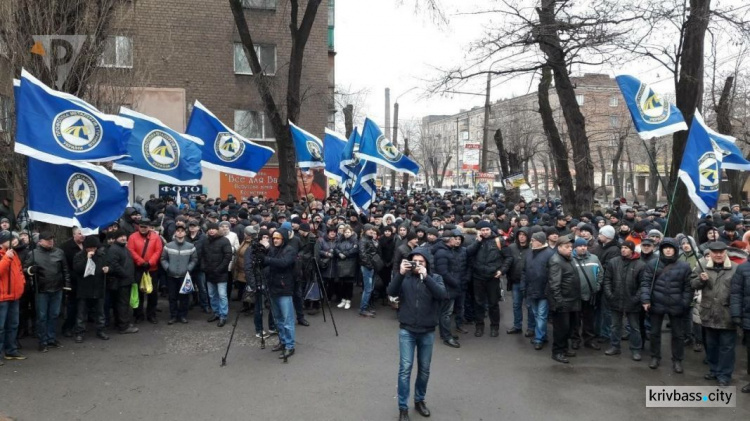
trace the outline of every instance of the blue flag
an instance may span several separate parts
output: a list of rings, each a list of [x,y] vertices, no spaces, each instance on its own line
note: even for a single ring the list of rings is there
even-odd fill
[[[116,161],[112,169],[138,175],[167,183],[181,185],[199,185],[202,175],[201,160],[203,141],[195,137],[179,133],[166,126],[159,120],[122,107],[119,114],[133,120],[134,126],[127,144],[129,156]]]
[[[324,155],[325,168],[324,172],[326,176],[337,181],[339,184],[342,183],[342,177],[343,173],[340,167],[342,153],[347,143],[346,139],[337,133],[331,130],[326,128],[325,132],[325,136],[323,140],[324,148],[323,147]]]
[[[122,182],[102,166],[80,162],[72,162],[68,164],[52,164],[32,158],[28,158],[28,186],[29,196],[28,209],[29,217],[34,220],[69,227],[81,227],[85,234],[98,233],[98,229],[118,220],[128,205],[128,182]]]
[[[637,131],[642,140],[671,134],[675,132],[688,129],[683,116],[679,109],[665,100],[648,85],[629,75],[619,75],[616,79],[627,105]]]
[[[743,156],[742,152],[735,143],[736,139],[734,137],[723,135],[714,132],[710,128],[706,128],[709,133],[713,133],[718,136],[712,136],[722,151],[722,169],[745,171],[750,170],[750,162]]]
[[[345,145],[341,154],[340,167],[342,174],[342,183],[345,183],[356,178],[359,169],[358,165],[359,161],[357,154],[359,150],[361,138],[358,128],[355,127]]]
[[[356,178],[353,178],[351,183],[347,183],[344,187],[344,196],[348,198],[359,212],[367,209],[375,198],[377,189],[375,182],[377,175],[377,166],[374,162],[368,161],[360,161],[356,168]]]
[[[696,110],[688,137],[678,175],[685,185],[688,193],[693,202],[702,213],[707,213],[716,206],[719,198],[719,186],[721,178],[723,152],[717,141],[729,141],[730,137],[719,134],[707,127],[700,114]]]
[[[385,137],[378,126],[371,120],[367,117],[362,131],[358,156],[362,159],[382,165],[395,171],[409,173],[415,176],[419,173],[419,166],[412,160],[400,152],[389,139]]]
[[[112,161],[127,156],[126,141],[134,124],[132,120],[115,115],[104,114],[85,102],[69,94],[52,90],[27,72],[22,70],[21,82],[16,94],[16,135],[15,152],[49,162],[87,161],[92,162]]]
[[[202,156],[202,166],[210,169],[242,176],[253,177],[260,171],[274,153],[272,148],[256,144],[243,137],[225,125],[211,112],[196,100],[185,132],[200,139],[204,142]]]
[[[296,152],[296,159],[298,164],[301,169],[306,171],[312,168],[320,168],[325,167],[323,152],[323,142],[317,137],[295,125],[290,120],[289,124],[292,138]]]

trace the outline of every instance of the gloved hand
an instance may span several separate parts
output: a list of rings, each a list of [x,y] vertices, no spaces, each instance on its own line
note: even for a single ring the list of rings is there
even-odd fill
[[[147,270],[150,269],[150,264],[147,262],[143,262],[140,266],[143,270]]]
[[[339,258],[344,259],[347,257],[342,253],[339,253]]]

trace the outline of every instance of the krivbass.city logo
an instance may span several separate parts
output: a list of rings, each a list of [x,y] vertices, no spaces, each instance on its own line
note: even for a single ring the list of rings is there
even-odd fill
[[[646,407],[736,407],[736,387],[732,386],[730,387],[718,388],[714,386],[708,386],[704,387],[696,386],[646,386]]]
[[[92,116],[84,111],[74,110],[70,110],[59,114],[55,118],[53,122],[53,133],[56,140],[62,147],[72,152],[86,152],[96,147],[102,139],[102,128],[99,122]]]

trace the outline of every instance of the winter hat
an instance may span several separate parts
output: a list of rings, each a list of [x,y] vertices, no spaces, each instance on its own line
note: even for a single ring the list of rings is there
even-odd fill
[[[291,231],[292,229],[291,223],[287,221],[287,222],[282,223],[279,229],[285,229]]]
[[[628,240],[628,241],[623,242],[622,246],[625,247],[629,248],[630,250],[634,252],[636,247],[636,246],[633,241]]]
[[[576,239],[574,243],[574,247],[584,246],[588,246],[588,242],[583,238],[580,238],[580,237]]]
[[[615,232],[614,228],[610,225],[606,225],[599,230],[599,234],[609,239],[614,239],[615,237]]]
[[[12,235],[10,231],[4,230],[0,232],[0,244],[2,244],[6,242],[11,241],[12,237]]]
[[[219,229],[219,225],[216,223],[208,223],[206,226],[207,231],[210,230],[214,229],[217,230]]]
[[[488,228],[492,229],[492,225],[488,221],[482,220],[476,226],[477,229]]]
[[[541,243],[543,244],[546,243],[547,238],[546,237],[546,236],[543,231],[542,233],[541,231],[539,232],[534,232],[536,233],[532,234],[531,239]]]
[[[406,236],[406,240],[407,242],[413,240],[413,239],[417,239],[417,234],[414,232],[410,232],[412,231],[408,232]]]
[[[309,223],[304,223],[304,222],[299,225],[299,230],[301,231],[308,232],[310,231],[310,227]]]
[[[100,243],[99,239],[97,235],[92,235],[85,237],[85,238],[83,242],[83,247],[84,249],[91,248],[96,248],[100,247]]]
[[[435,228],[429,228],[426,230],[426,234],[428,235],[439,236],[439,233],[437,229]]]
[[[256,225],[251,225],[244,228],[244,235],[249,237],[259,233],[259,227]]]
[[[663,235],[660,230],[653,229],[649,231],[648,234],[649,237],[653,236],[661,238],[663,238]]]

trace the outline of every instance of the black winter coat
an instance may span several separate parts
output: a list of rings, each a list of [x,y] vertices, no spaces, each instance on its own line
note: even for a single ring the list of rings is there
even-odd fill
[[[70,286],[71,278],[66,258],[62,250],[57,248],[46,249],[43,247],[39,246],[28,253],[23,263],[25,268],[33,266],[37,266],[36,281],[36,290],[39,292],[56,292],[61,290],[66,286]]]
[[[626,259],[621,256],[610,260],[604,272],[603,288],[605,297],[608,305],[611,310],[621,312],[639,312],[641,307],[640,292],[641,280],[646,267],[643,260],[639,259],[636,254],[636,259]]]
[[[270,296],[292,296],[294,289],[294,272],[296,256],[297,251],[289,245],[287,234],[285,229],[280,229],[283,235],[282,247],[270,247],[268,254],[264,259],[264,275],[267,281]]]
[[[109,264],[102,248],[96,251],[92,259],[96,266],[94,275],[84,277],[85,270],[88,260],[88,255],[85,249],[75,255],[73,262],[73,268],[78,278],[78,283],[76,291],[76,298],[81,299],[104,299],[106,288],[106,279],[102,269]]]
[[[602,244],[598,254],[597,255],[602,265],[602,267],[606,268],[609,261],[621,255],[620,252],[620,246],[616,238],[609,242]]]
[[[110,269],[107,275],[108,281],[108,288],[115,289],[123,287],[127,287],[135,283],[135,269],[133,259],[125,244],[121,245],[116,242],[107,249],[107,257]]]
[[[461,291],[465,291],[468,289],[468,285],[471,279],[471,274],[470,269],[468,265],[468,259],[467,255],[466,248],[462,246],[460,246],[453,249],[454,260],[455,266],[455,270],[460,278],[461,284]]]
[[[338,255],[334,252],[337,240],[329,241],[326,235],[325,237],[319,238],[315,246],[316,254],[323,278],[332,279],[336,278],[337,274],[337,265],[336,260],[338,259]],[[330,257],[326,253],[330,252],[334,255]]]
[[[199,258],[198,262],[194,268],[194,272],[201,269],[202,253],[203,245],[206,241],[207,235],[202,232],[203,231],[198,231],[198,234],[193,238],[191,238],[190,234],[186,235],[185,240],[193,244],[196,248],[196,253]]]
[[[201,265],[202,269],[206,275],[206,281],[213,283],[223,283],[228,282],[228,274],[229,266],[232,260],[233,254],[231,243],[225,236],[218,235],[214,237],[207,236],[203,246],[201,261]]]
[[[370,269],[374,269],[374,259],[378,252],[377,248],[377,244],[372,238],[368,236],[363,234],[360,240],[359,245],[359,258],[361,266]]]
[[[528,249],[528,245],[523,247],[516,241],[507,248],[507,268],[503,271],[507,276],[508,283],[507,284],[507,289],[512,291],[512,286],[517,283],[520,284],[525,265],[524,265],[526,253]]]
[[[402,260],[407,259],[412,250],[408,245],[404,242],[396,248],[393,256],[392,263],[392,267],[394,272],[398,272]]]
[[[656,314],[666,314],[678,316],[686,314],[692,301],[693,291],[691,284],[692,278],[696,276],[691,270],[689,264],[683,261],[675,261],[668,270],[664,270],[667,265],[664,256],[660,256],[655,272],[654,266],[650,264],[645,268],[641,282],[641,303],[651,305],[650,312]]]
[[[443,280],[446,290],[450,298],[455,298],[461,293],[461,283],[460,272],[457,270],[454,252],[444,241],[440,241],[436,246],[432,248],[433,258],[434,263],[433,272],[441,276]]]
[[[548,281],[545,292],[549,302],[549,307],[550,311],[563,312],[576,312],[581,310],[581,282],[578,274],[578,270],[574,265],[572,257],[566,258],[556,251],[548,262]]]
[[[495,277],[496,272],[504,267],[508,258],[505,246],[502,239],[499,240],[500,246],[499,248],[495,236],[490,237],[476,242],[467,248],[467,253],[472,259],[472,274],[473,278],[483,280],[489,280]]]
[[[348,240],[343,236],[340,237],[335,246],[334,252],[337,258],[336,262],[338,278],[355,278],[358,267],[358,262],[359,248],[356,236],[352,235]],[[342,260],[339,254],[343,254],[344,258]]]
[[[750,262],[745,262],[737,267],[736,271],[731,281],[730,304],[730,311],[733,321],[740,317],[742,329],[746,331],[750,330]]]
[[[545,293],[548,280],[548,263],[551,257],[558,252],[548,247],[535,250],[531,249],[527,249],[525,253],[525,267],[522,275],[521,288],[525,289],[527,297],[533,299],[543,299],[547,297]]]

